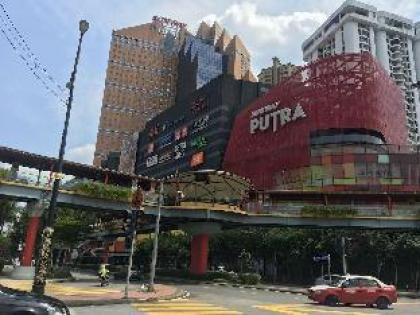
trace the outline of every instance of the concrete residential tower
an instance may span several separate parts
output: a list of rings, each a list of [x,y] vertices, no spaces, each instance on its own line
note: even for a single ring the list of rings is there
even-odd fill
[[[278,85],[279,83],[288,78],[295,72],[299,70],[301,67],[288,63],[284,64],[280,62],[279,58],[273,56],[273,65],[269,67],[262,69],[258,76],[258,81],[265,84],[272,86]]]
[[[335,54],[368,52],[376,57],[395,82],[403,91],[405,98],[405,108],[410,144],[419,143],[419,121],[420,115],[418,90],[414,85],[420,78],[420,23],[414,24],[412,20],[388,12],[378,11],[376,7],[352,0],[347,0],[310,37],[302,44],[303,59],[308,62],[327,57]]]

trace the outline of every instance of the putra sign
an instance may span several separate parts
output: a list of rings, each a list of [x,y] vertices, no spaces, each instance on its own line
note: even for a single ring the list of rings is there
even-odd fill
[[[293,108],[286,107],[279,109],[277,109],[280,104],[277,100],[277,102],[267,105],[256,110],[251,113],[250,126],[250,133],[253,134],[259,131],[264,131],[268,129],[272,129],[272,132],[276,132],[278,128],[283,126],[289,123],[297,120],[306,117],[306,114],[300,104],[298,104]]]

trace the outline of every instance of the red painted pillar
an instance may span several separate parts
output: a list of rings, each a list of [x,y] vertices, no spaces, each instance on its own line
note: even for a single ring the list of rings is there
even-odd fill
[[[198,275],[205,274],[207,270],[208,256],[208,248],[209,234],[197,234],[193,235],[191,243],[191,256],[190,273]]]
[[[40,224],[40,217],[38,216],[34,216],[30,218],[26,229],[25,246],[22,253],[21,265],[27,267],[31,266],[32,258],[34,253],[36,240],[39,226]]]

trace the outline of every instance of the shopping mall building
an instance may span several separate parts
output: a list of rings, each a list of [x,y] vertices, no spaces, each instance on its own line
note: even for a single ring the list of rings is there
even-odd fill
[[[162,177],[184,171],[202,169],[222,169],[250,179],[257,188],[274,190],[285,189],[362,190],[415,190],[419,183],[420,172],[418,148],[407,145],[407,127],[402,92],[376,60],[369,53],[357,54],[344,54],[322,59],[306,66],[286,81],[264,93],[264,88],[256,83],[248,82],[245,87],[241,82],[233,80],[228,87],[218,78],[194,92],[193,96],[170,113],[163,113],[148,123],[140,138],[136,169],[141,174]]]

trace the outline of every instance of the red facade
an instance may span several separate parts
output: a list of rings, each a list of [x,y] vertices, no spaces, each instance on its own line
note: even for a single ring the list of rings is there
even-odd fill
[[[285,82],[271,89],[268,93],[251,104],[236,117],[225,155],[223,169],[251,179],[257,188],[269,188],[274,186],[274,175],[310,165],[310,134],[317,131],[336,129],[359,129],[375,131],[379,133],[387,144],[405,145],[408,139],[403,97],[400,89],[378,63],[370,54],[347,54],[330,57],[308,65]]]

